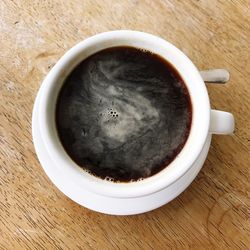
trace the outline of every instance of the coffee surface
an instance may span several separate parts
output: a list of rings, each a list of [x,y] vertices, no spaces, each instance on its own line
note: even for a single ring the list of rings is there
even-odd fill
[[[130,47],[115,47],[100,51],[84,60],[72,71],[65,81],[57,99],[56,114],[56,124],[59,137],[64,148],[68,155],[81,167],[97,177],[110,179],[114,181],[133,181],[151,176],[159,172],[174,160],[183,147],[189,134],[192,117],[192,108],[188,91],[182,79],[176,70],[169,63],[159,56],[150,52]]]

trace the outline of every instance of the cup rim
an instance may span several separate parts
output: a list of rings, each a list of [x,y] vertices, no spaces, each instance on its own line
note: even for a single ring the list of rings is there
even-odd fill
[[[77,184],[94,192],[103,195],[122,198],[143,196],[152,193],[156,192],[170,185],[184,175],[192,165],[198,157],[202,149],[208,135],[210,120],[210,105],[206,87],[197,69],[189,58],[182,52],[172,44],[154,35],[138,31],[124,30],[117,30],[97,34],[82,41],[66,52],[58,61],[45,78],[42,84],[42,90],[39,107],[39,126],[44,144],[55,166],[50,166],[60,168],[63,174],[67,175],[69,179]],[[192,122],[189,136],[184,146],[181,151],[173,161],[158,173],[141,181],[126,183],[115,183],[101,179],[90,174],[80,168],[68,155],[62,146],[55,127],[54,111],[57,96],[64,79],[72,70],[79,63],[87,57],[92,54],[103,49],[122,45],[142,48],[147,49],[161,56],[171,63],[179,73],[183,79],[188,89],[191,98],[192,106]]]

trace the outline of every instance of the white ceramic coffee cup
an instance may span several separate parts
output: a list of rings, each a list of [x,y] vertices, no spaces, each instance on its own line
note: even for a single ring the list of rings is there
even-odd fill
[[[39,126],[41,132],[42,140],[50,157],[55,165],[61,169],[61,173],[77,185],[90,191],[105,196],[123,198],[139,197],[149,195],[165,188],[175,182],[187,172],[197,159],[205,143],[206,139],[210,133],[217,134],[229,134],[233,132],[234,128],[234,119],[232,114],[221,111],[211,110],[209,99],[206,87],[197,69],[187,56],[174,46],[168,42],[160,38],[153,35],[136,31],[121,30],[102,33],[91,37],[81,42],[69,50],[56,64],[51,70],[43,82],[40,97],[38,120]],[[103,49],[116,46],[130,46],[148,50],[159,55],[164,58],[175,67],[183,79],[190,93],[193,111],[191,130],[187,141],[182,150],[173,162],[160,172],[151,177],[145,179],[141,181],[128,183],[115,183],[100,179],[86,172],[73,162],[64,149],[57,134],[55,122],[55,108],[58,93],[65,79],[74,68],[83,60],[92,54]]]

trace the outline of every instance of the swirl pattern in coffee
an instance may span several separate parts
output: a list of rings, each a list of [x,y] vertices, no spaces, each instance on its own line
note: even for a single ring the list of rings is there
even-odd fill
[[[192,117],[192,108],[189,94],[184,82],[175,68],[169,63],[158,55],[132,47],[114,47],[97,52],[81,62],[70,74],[65,81],[58,97],[56,111],[56,123],[58,135],[65,150],[72,160],[85,170],[98,177],[119,182],[125,182],[134,181],[152,176],[163,169],[174,160],[183,147],[189,135]]]

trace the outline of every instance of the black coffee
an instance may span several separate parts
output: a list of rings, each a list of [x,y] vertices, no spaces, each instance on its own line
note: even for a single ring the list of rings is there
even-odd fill
[[[81,167],[97,177],[126,182],[148,177],[157,173],[167,166],[176,157],[183,147],[189,134],[192,116],[192,108],[189,93],[182,79],[174,67],[158,55],[132,47],[115,47],[100,51],[81,62],[70,74],[65,81],[57,99],[56,118],[56,124],[60,140],[65,150],[72,159]]]

